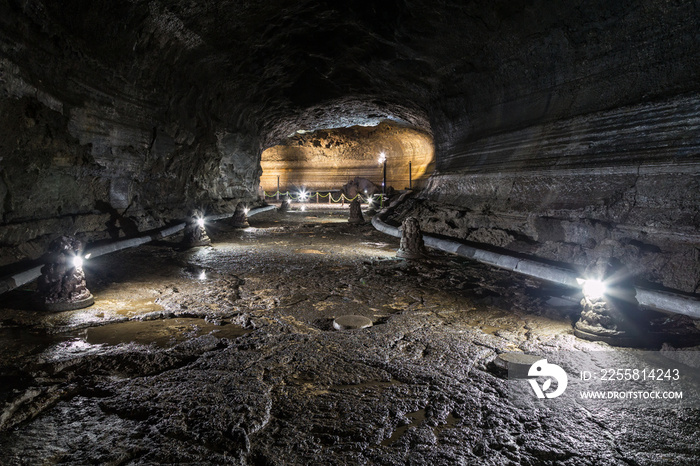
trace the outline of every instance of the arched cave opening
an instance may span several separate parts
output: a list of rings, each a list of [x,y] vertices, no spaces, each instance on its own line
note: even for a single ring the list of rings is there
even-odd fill
[[[264,150],[261,156],[261,187],[267,193],[275,193],[278,189],[283,192],[305,189],[309,191],[340,191],[343,186],[360,177],[370,182],[381,191],[383,180],[383,164],[378,161],[383,153],[387,159],[386,185],[398,190],[423,188],[434,168],[434,148],[431,135],[426,132],[388,121],[384,121],[375,126],[357,126],[308,132],[303,130],[296,131],[282,143]]]

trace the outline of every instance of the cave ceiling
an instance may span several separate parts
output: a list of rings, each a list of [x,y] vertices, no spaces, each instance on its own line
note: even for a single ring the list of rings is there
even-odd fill
[[[527,92],[563,86],[598,72],[597,67],[616,65],[622,74],[632,75],[645,61],[638,50],[625,51],[631,38],[660,57],[669,57],[664,47],[648,47],[648,41],[656,40],[654,25],[643,18],[660,18],[660,31],[677,22],[668,39],[681,38],[693,28],[683,9],[655,2],[587,2],[581,5],[564,2],[552,4],[528,0],[515,1],[397,0],[370,2],[353,0],[340,2],[272,0],[260,1],[72,0],[53,2],[12,1],[5,8],[3,31],[18,38],[17,48],[4,51],[16,61],[35,44],[46,56],[33,62],[37,76],[56,55],[66,58],[56,65],[52,85],[58,94],[68,88],[71,80],[90,81],[107,93],[110,86],[123,92],[132,86],[162,106],[164,98],[171,113],[196,113],[204,122],[256,133],[263,148],[276,144],[295,130],[370,125],[387,118],[430,131],[444,120],[456,120],[498,101],[513,100]],[[580,111],[600,110],[602,106],[625,104],[653,94],[648,84],[637,94],[597,103],[594,108],[579,103]],[[656,93],[684,91],[689,84],[675,82],[661,85]],[[14,17],[30,17],[31,23],[15,22]],[[562,116],[551,110],[546,116],[552,119]],[[38,44],[26,43],[35,35]],[[48,35],[52,41],[39,40]]]
[[[430,131],[436,122],[432,110],[438,103],[447,120],[479,108],[482,99],[513,99],[529,85],[538,88],[560,86],[562,82],[580,77],[582,68],[597,66],[598,57],[618,53],[626,41],[614,31],[622,23],[625,37],[644,33],[646,24],[638,17],[663,14],[663,4],[653,11],[634,2],[589,2],[585,7],[567,4],[545,5],[535,1],[461,1],[393,0],[377,2],[353,1],[257,1],[71,0],[60,2],[11,2],[3,27],[19,36],[50,35],[52,43],[40,43],[47,60],[36,60],[34,66],[40,68],[55,55],[65,55],[53,84],[60,91],[77,73],[83,81],[91,74],[96,87],[103,89],[106,80],[115,88],[136,87],[160,103],[167,97],[170,112],[198,112],[202,118],[239,130],[249,130],[259,135],[264,148],[275,144],[296,130],[375,124],[387,118]],[[35,22],[29,25],[9,24],[19,9]],[[20,56],[25,46],[19,46],[8,55]],[[621,66],[630,57],[620,56]]]
[[[498,59],[515,57],[496,57],[489,54],[495,43],[505,41],[514,46],[520,41],[511,23],[527,22],[535,14],[530,2],[483,2],[400,0],[376,2],[350,1],[207,1],[72,0],[60,2],[16,2],[13,7],[34,18],[34,27],[53,38],[53,44],[40,46],[50,61],[50,55],[63,55],[72,60],[62,62],[53,85],[59,92],[71,86],[63,85],[78,75],[104,90],[103,80],[118,88],[134,86],[159,103],[167,95],[171,111],[180,107],[195,108],[206,118],[234,128],[255,131],[262,137],[262,146],[270,146],[296,130],[374,124],[388,118],[430,131],[430,107],[435,98],[479,90],[460,86],[465,77],[496,69]],[[527,32],[532,38],[548,29],[547,20],[540,19]],[[39,59],[33,66],[40,68],[47,62]],[[31,37],[25,30],[15,33]],[[573,15],[569,9],[559,15]],[[562,20],[554,13],[550,20]],[[21,55],[23,46],[13,52]]]

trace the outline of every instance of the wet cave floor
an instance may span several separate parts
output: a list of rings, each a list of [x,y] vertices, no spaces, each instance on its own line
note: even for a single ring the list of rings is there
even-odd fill
[[[550,297],[564,294],[563,290],[440,252],[421,262],[395,259],[398,240],[376,231],[371,225],[349,226],[346,211],[316,211],[261,214],[250,219],[251,227],[240,231],[220,222],[206,226],[214,245],[181,251],[173,238],[86,261],[85,270],[96,304],[81,310],[49,314],[26,309],[29,288],[10,293],[0,307],[0,450],[3,464],[252,464],[256,465],[411,464],[571,464],[651,465],[696,464],[700,459],[699,409],[662,410],[645,407],[617,410],[574,406],[564,409],[521,407],[509,397],[505,377],[493,368],[492,360],[502,352],[551,353],[561,351],[627,351],[576,339],[571,328],[578,307]],[[372,328],[334,331],[333,318],[353,313],[373,319]]]

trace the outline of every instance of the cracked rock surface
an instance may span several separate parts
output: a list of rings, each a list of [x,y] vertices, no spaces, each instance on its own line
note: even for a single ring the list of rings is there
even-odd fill
[[[97,303],[88,309],[46,315],[23,308],[26,289],[13,292],[1,315],[0,449],[6,464],[156,464],[160,463],[301,465],[308,464],[420,464],[669,465],[695,464],[700,457],[699,411],[691,409],[661,412],[651,409],[610,411],[573,408],[566,412],[519,407],[508,398],[506,381],[491,369],[491,362],[500,352],[615,351],[623,355],[625,350],[579,340],[571,334],[578,307],[553,307],[548,299],[562,290],[434,251],[430,259],[416,263],[395,259],[398,240],[381,234],[368,225],[349,227],[346,212],[292,211],[285,213],[267,213],[251,218],[252,229],[238,230],[219,222],[209,227],[213,245],[180,252],[176,238],[87,261],[86,274]],[[135,333],[116,333],[112,344],[95,344],[91,332],[124,324],[144,325],[156,322],[180,334],[164,345],[149,345]],[[333,331],[332,318],[349,313],[372,318],[375,326],[360,330]]]

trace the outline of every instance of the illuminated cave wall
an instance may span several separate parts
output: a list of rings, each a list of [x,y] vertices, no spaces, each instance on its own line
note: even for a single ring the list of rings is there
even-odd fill
[[[304,187],[309,190],[335,190],[356,177],[365,177],[380,187],[382,180],[382,166],[378,164],[379,153],[384,152],[387,158],[387,185],[401,190],[409,186],[409,161],[411,165],[412,187],[417,188],[424,186],[434,167],[434,153],[432,137],[428,133],[388,122],[384,122],[376,126],[358,126],[294,134],[282,144],[269,148],[262,153],[261,162],[262,169],[261,186],[268,193],[276,192],[278,175],[281,192]]]

